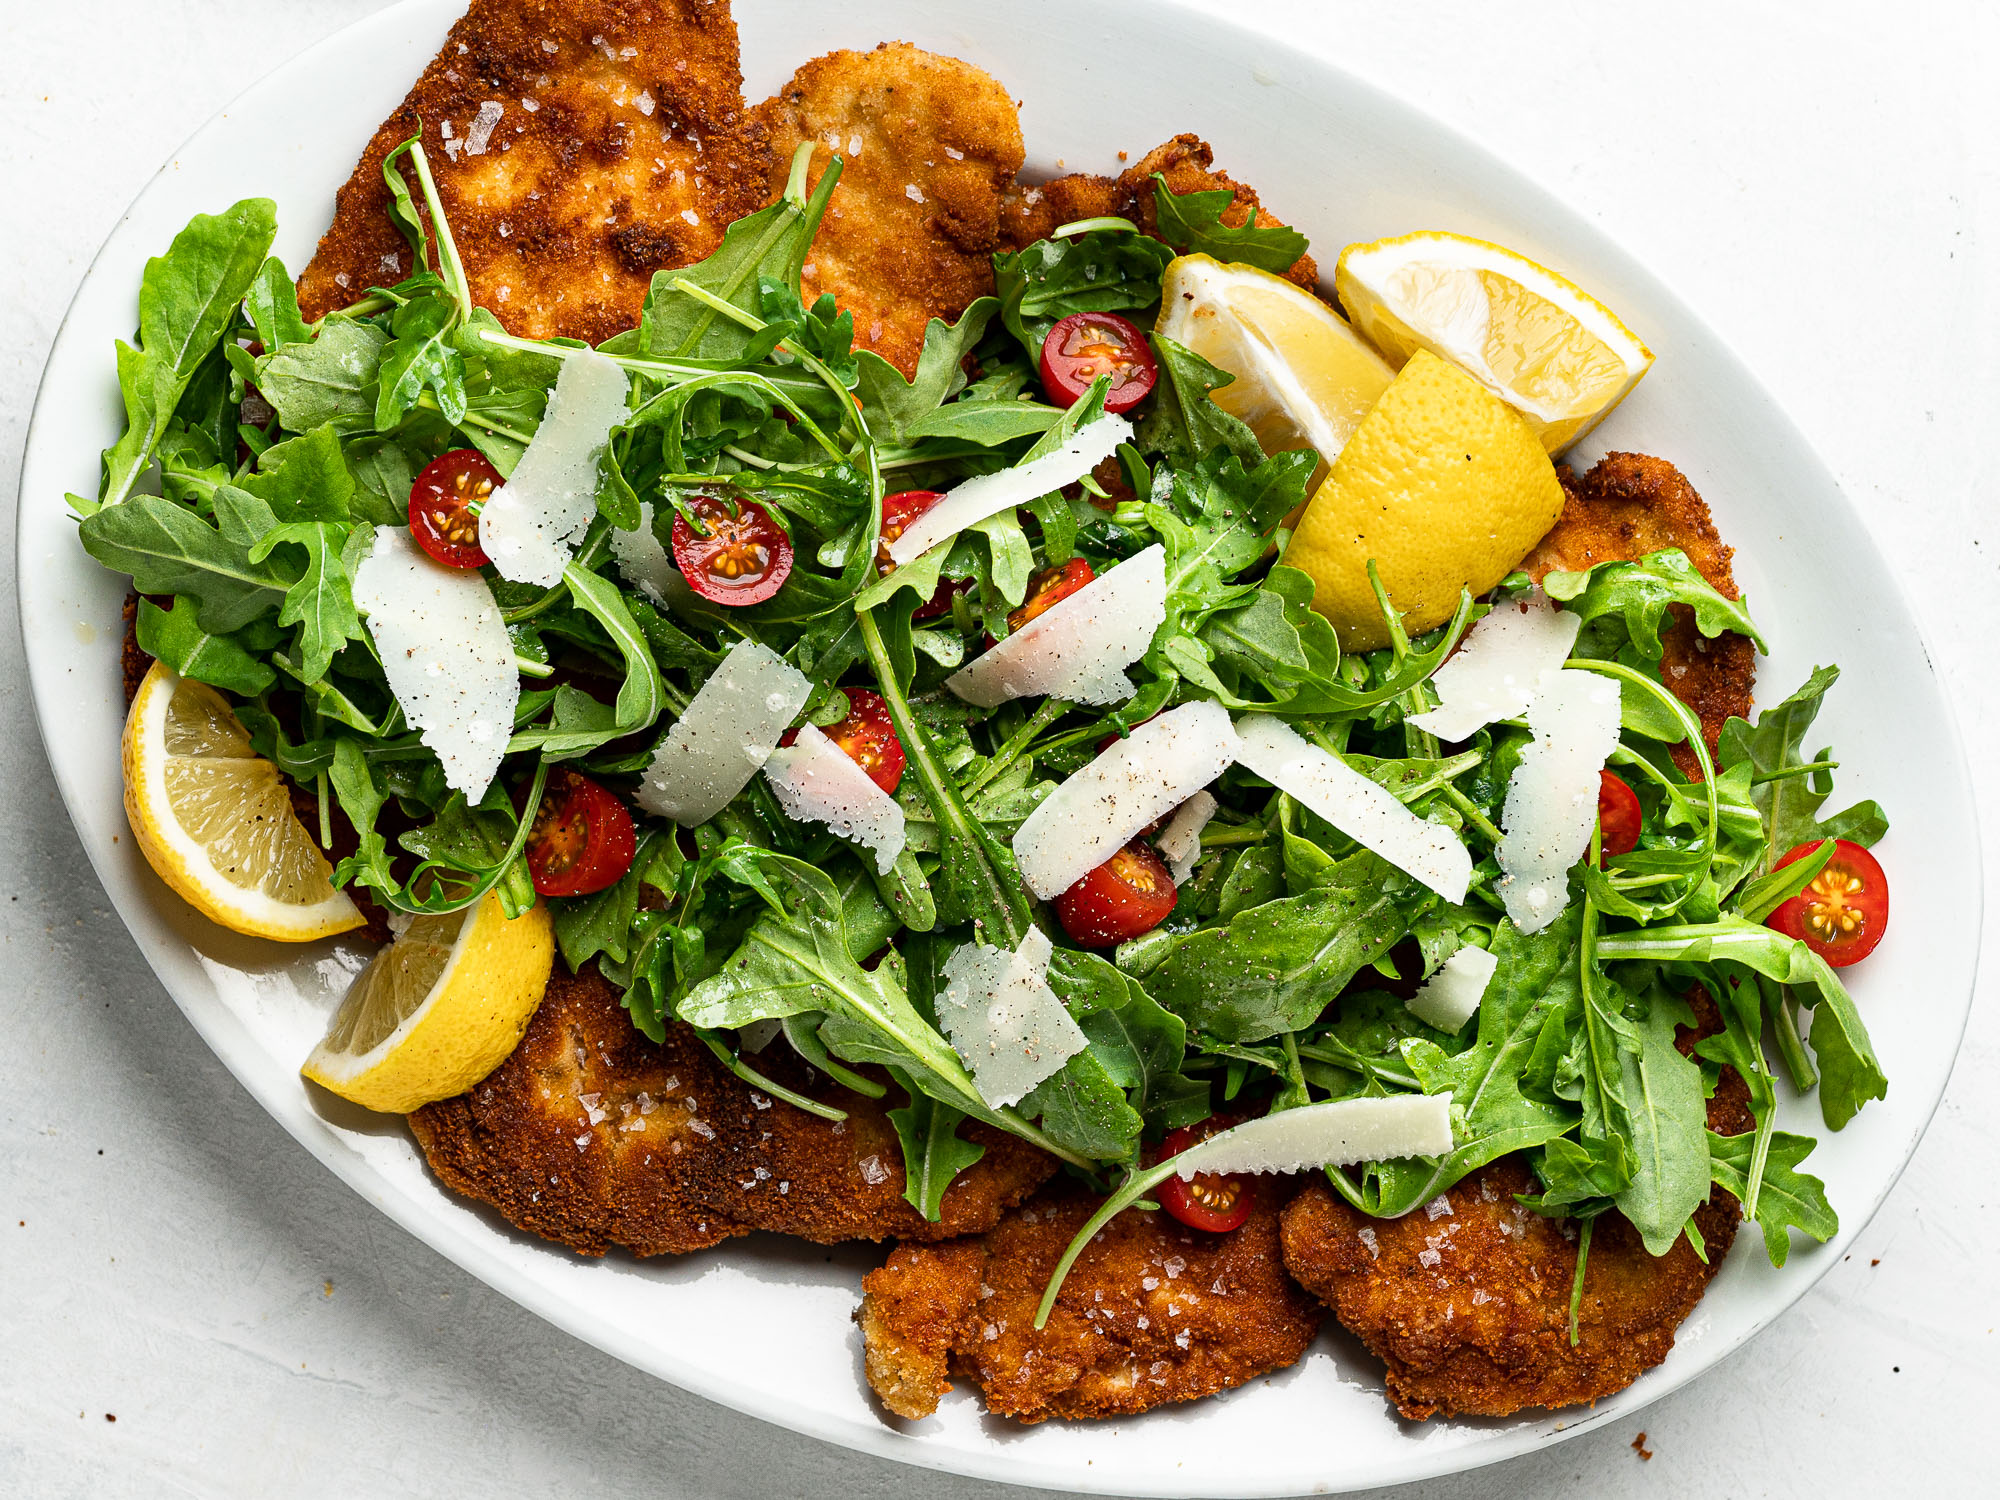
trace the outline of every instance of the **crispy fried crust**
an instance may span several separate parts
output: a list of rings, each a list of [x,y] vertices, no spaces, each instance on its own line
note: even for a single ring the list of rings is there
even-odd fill
[[[1007,248],[1017,249],[1047,236],[1063,223],[1107,214],[1131,218],[1146,234],[1158,236],[1152,175],[1162,173],[1171,192],[1182,194],[1228,187],[1236,196],[1223,215],[1223,223],[1240,227],[1254,208],[1261,224],[1281,225],[1285,222],[1264,208],[1255,189],[1214,168],[1212,147],[1192,133],[1182,133],[1149,153],[1115,179],[1076,173],[1034,186],[1017,184],[1008,196],[1000,234]],[[1316,261],[1306,254],[1284,273],[1287,279],[1310,291],[1318,282]]]
[[[802,293],[807,303],[826,291],[855,316],[855,347],[872,350],[913,375],[928,318],[954,320],[971,301],[993,292],[992,251],[997,248],[1002,195],[1024,160],[1018,114],[1004,87],[978,67],[899,43],[885,43],[868,52],[838,51],[804,64],[783,89],[752,112],[769,137],[772,159],[769,195],[774,199],[784,188],[793,152],[804,139],[816,142],[809,178],[815,185],[836,150],[844,167],[805,269]]]
[[[1568,1323],[1578,1244],[1574,1223],[1540,1218],[1514,1198],[1539,1189],[1523,1155],[1509,1155],[1470,1175],[1441,1196],[1446,1208],[1425,1207],[1396,1220],[1372,1219],[1349,1206],[1319,1180],[1299,1195],[1283,1216],[1283,1255],[1290,1274],[1333,1309],[1339,1322],[1385,1362],[1387,1391],[1403,1416],[1419,1421],[1436,1414],[1505,1416],[1526,1407],[1556,1407],[1593,1402],[1624,1387],[1671,1352],[1677,1327],[1695,1307],[1733,1242],[1740,1216],[1738,1201],[1718,1188],[1695,1214],[1708,1264],[1681,1238],[1665,1257],[1652,1258],[1629,1222],[1613,1210],[1593,1226],[1575,1347],[1569,1343]],[[1734,1069],[1724,1068],[1707,1106],[1708,1127],[1726,1136],[1752,1129],[1747,1089]],[[1721,1029],[1720,1015],[1708,994],[1698,986],[1688,994],[1695,1025],[1678,1029],[1677,1046],[1689,1056],[1697,1039]]]
[[[1528,1406],[1556,1408],[1596,1400],[1623,1388],[1670,1352],[1676,1328],[1696,1304],[1735,1235],[1737,1205],[1719,1191],[1695,1216],[1710,1259],[1705,1266],[1684,1238],[1658,1261],[1647,1254],[1636,1231],[1615,1211],[1597,1220],[1589,1249],[1577,1347],[1570,1346],[1567,1319],[1578,1248],[1574,1223],[1541,1218],[1513,1198],[1537,1187],[1522,1158],[1509,1155],[1475,1173],[1444,1194],[1447,1211],[1419,1210],[1397,1220],[1373,1220],[1350,1207],[1321,1182],[1305,1189],[1283,1215],[1283,1244],[1286,1267],[1386,1364],[1387,1391],[1402,1416],[1419,1421],[1435,1414],[1505,1416]]]
[[[1065,1246],[1099,1204],[1097,1199],[1065,1184],[1009,1215],[981,1240],[930,1246],[902,1245],[867,1279],[857,1320],[865,1333],[869,1382],[889,1409],[905,1417],[929,1416],[955,1373],[979,1385],[992,1412],[1025,1422],[1124,1415],[1213,1394],[1296,1362],[1316,1332],[1322,1312],[1284,1276],[1279,1257],[1278,1215],[1290,1185],[1258,1181],[1252,1215],[1242,1228],[1223,1236],[1185,1228],[1162,1212],[1126,1212],[1094,1237],[1070,1273],[1045,1330],[1032,1327],[1036,1306]]]
[[[723,226],[763,203],[769,154],[741,99],[736,29],[726,0],[475,0],[402,105],[379,129],[338,197],[335,218],[300,281],[301,310],[312,319],[410,273],[413,256],[389,218],[380,164],[390,150],[419,130],[476,300],[519,336],[569,336],[598,342],[636,323],[652,274],[704,258],[719,243]]]
[[[1705,502],[1677,469],[1664,460],[1639,454],[1611,453],[1580,478],[1564,465],[1557,470],[1566,495],[1562,517],[1521,564],[1537,581],[1552,570],[1582,570],[1606,561],[1635,559],[1662,548],[1679,547],[1719,594],[1731,599],[1739,597],[1731,568],[1733,550],[1722,542]],[[1671,624],[1662,634],[1661,680],[1698,715],[1711,750],[1728,718],[1749,716],[1755,675],[1755,646],[1732,632],[1710,641],[1701,635],[1688,608],[1675,605]],[[1698,763],[1686,746],[1675,746],[1675,760],[1688,777],[1698,776]]]
[[[886,1238],[937,1239],[983,1231],[1054,1171],[1054,1161],[1011,1137],[976,1126],[965,1133],[987,1147],[986,1155],[947,1190],[939,1223],[927,1223],[903,1198],[902,1156],[882,1103],[811,1079],[808,1070],[777,1043],[753,1061],[777,1081],[848,1111],[847,1121],[828,1121],[753,1090],[722,1066],[689,1028],[674,1024],[658,1047],[635,1029],[611,986],[589,967],[580,977],[558,972],[515,1053],[472,1091],[415,1112],[410,1124],[438,1176],[457,1191],[492,1204],[516,1226],[594,1256],[620,1244],[643,1256],[697,1250],[753,1228],[821,1241]]]

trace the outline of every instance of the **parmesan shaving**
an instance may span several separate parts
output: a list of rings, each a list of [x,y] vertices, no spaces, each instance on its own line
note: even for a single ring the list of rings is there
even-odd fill
[[[1119,564],[1015,631],[950,678],[945,683],[957,696],[981,707],[994,707],[1007,700],[1033,694],[1097,706],[1131,698],[1136,688],[1122,669],[1144,655],[1165,615],[1165,549],[1157,543]]]
[[[1421,1021],[1442,1031],[1455,1034],[1477,1013],[1484,994],[1497,968],[1497,960],[1488,950],[1468,945],[1454,952],[1408,1003],[1408,1010]]]
[[[479,572],[445,567],[425,556],[406,527],[382,525],[376,529],[372,551],[355,569],[352,584],[354,604],[365,617],[390,689],[408,721],[442,763],[447,785],[476,803],[492,783],[510,738],[520,685],[513,646],[488,583]]]
[[[1186,1180],[1199,1173],[1282,1173],[1411,1157],[1433,1157],[1449,1153],[1454,1146],[1450,1119],[1451,1093],[1431,1095],[1410,1094],[1353,1098],[1312,1104],[1263,1116],[1213,1136],[1177,1156],[1177,1175]]]
[[[1087,1046],[1087,1039],[1047,982],[1046,971],[1053,949],[1046,935],[1031,926],[1018,949],[1011,952],[974,942],[961,945],[947,958],[942,971],[944,987],[937,1000],[939,1024],[970,1071],[982,1099],[995,1109],[1015,1104]]]
[[[1078,429],[1062,447],[1012,468],[970,479],[954,487],[887,546],[889,559],[900,567],[984,519],[1081,480],[1131,436],[1131,424],[1121,416],[1106,414]]]
[[[1203,789],[1182,805],[1156,840],[1156,847],[1168,864],[1177,887],[1189,879],[1200,856],[1202,831],[1220,806],[1213,794]]]
[[[1237,738],[1226,711],[1214,703],[1200,702],[1180,707],[1143,724],[1068,778],[1025,819],[1011,843],[1024,881],[1038,899],[1052,899],[1109,858],[1156,819],[1178,807],[1222,773],[1237,756]]]
[[[690,827],[707,821],[729,803],[765,764],[782,733],[802,709],[811,692],[812,682],[762,643],[741,641],[730,650],[656,749],[636,796],[647,811]]]
[[[1411,717],[1409,722],[1445,741],[1461,742],[1489,723],[1521,715],[1531,704],[1544,672],[1558,671],[1572,649],[1581,623],[1580,615],[1557,608],[1538,592],[1516,604],[1500,604],[1467,633],[1459,649],[1430,679],[1442,701],[1438,708]]]
[[[1388,791],[1349,766],[1343,759],[1307,742],[1280,719],[1265,715],[1252,715],[1238,721],[1239,761],[1368,849],[1414,877],[1452,903],[1463,901],[1471,878],[1472,860],[1463,843],[1446,827],[1417,816]]]
[[[583,350],[564,359],[544,417],[510,477],[486,502],[479,516],[480,544],[503,579],[550,588],[560,581],[576,541],[595,515],[599,464],[612,429],[625,419],[628,384],[624,371],[609,357]]]
[[[1536,739],[1526,747],[1510,780],[1502,817],[1503,837],[1495,853],[1503,875],[1498,887],[1509,917],[1522,933],[1535,933],[1550,925],[1568,904],[1568,871],[1585,853],[1596,818],[1601,772],[1619,737],[1621,704],[1617,681],[1592,672],[1559,670],[1546,673],[1526,717]]]
[[[796,820],[822,822],[840,836],[860,843],[874,852],[877,874],[888,874],[906,844],[905,817],[902,807],[836,744],[811,723],[801,727],[794,745],[773,749],[763,771],[784,813]]]

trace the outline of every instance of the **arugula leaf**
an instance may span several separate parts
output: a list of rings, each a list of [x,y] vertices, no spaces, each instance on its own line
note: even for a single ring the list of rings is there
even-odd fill
[[[1820,667],[1786,700],[1759,713],[1754,727],[1739,718],[1726,723],[1717,743],[1717,766],[1726,771],[1747,766],[1752,776],[1751,798],[1762,815],[1768,834],[1764,868],[1795,847],[1829,837],[1852,837],[1856,831],[1865,836],[1855,842],[1872,843],[1887,829],[1887,821],[1876,802],[1864,802],[1822,821],[1818,814],[1831,792],[1831,778],[1824,773],[1802,774],[1797,768],[1810,764],[1802,752],[1804,739],[1818,713],[1825,695],[1839,678],[1838,667]],[[1823,752],[1813,760],[1824,761],[1829,752]]]
[[[282,522],[320,521],[345,522],[351,519],[358,485],[331,426],[321,426],[304,435],[273,446],[260,457],[258,472],[241,477],[240,487],[268,503],[275,518]]]
[[[329,778],[342,810],[357,835],[357,851],[342,859],[334,874],[334,883],[343,886],[354,882],[388,894],[400,889],[393,873],[386,841],[377,828],[378,815],[389,798],[371,766],[363,741],[352,735],[340,734],[335,738]]]
[[[1197,1122],[1209,1113],[1208,1086],[1182,1073],[1187,1031],[1181,1018],[1154,1001],[1137,982],[1095,954],[1059,948],[1051,959],[1047,980],[1089,1040],[1091,1054],[1150,1126],[1164,1131]]]
[[[565,963],[573,974],[601,953],[620,965],[628,960],[633,926],[645,884],[672,895],[677,851],[669,849],[674,835],[663,830],[649,829],[639,837],[631,866],[615,884],[590,896],[548,899],[556,937]]]
[[[1774,1267],[1783,1267],[1789,1255],[1791,1228],[1795,1227],[1822,1244],[1838,1232],[1838,1217],[1826,1197],[1823,1181],[1796,1168],[1817,1146],[1811,1138],[1785,1132],[1773,1132],[1757,1201],[1756,1221],[1762,1231],[1769,1260]],[[1709,1156],[1715,1184],[1742,1199],[1748,1195],[1747,1179],[1755,1142],[1755,1132],[1727,1137],[1708,1133]]]
[[[1664,649],[1659,637],[1664,615],[1673,604],[1690,607],[1701,634],[1710,638],[1732,631],[1753,640],[1760,651],[1768,652],[1767,644],[1748,613],[1746,601],[1725,599],[1699,572],[1680,548],[1659,549],[1635,561],[1611,561],[1580,572],[1552,571],[1542,580],[1545,593],[1579,615],[1586,625],[1606,616],[1620,615],[1634,647],[1649,661],[1659,661]]]
[[[1226,187],[1181,195],[1171,192],[1162,173],[1154,173],[1154,204],[1159,235],[1170,245],[1184,252],[1206,254],[1225,262],[1242,262],[1276,274],[1283,274],[1308,250],[1307,236],[1295,229],[1275,224],[1259,225],[1257,209],[1249,207],[1244,224],[1235,227],[1224,222],[1224,214],[1234,201],[1235,193]]]
[[[250,548],[246,556],[252,565],[267,560],[278,546],[297,545],[306,552],[306,567],[288,588],[277,623],[299,626],[299,676],[313,682],[324,676],[335,652],[362,634],[362,626],[353,600],[351,578],[343,553],[355,533],[347,524],[322,521],[296,521],[277,525],[264,532]]]
[[[622,592],[612,583],[574,561],[564,569],[564,579],[577,606],[595,618],[603,626],[623,658],[627,672],[616,701],[615,733],[620,734],[638,732],[654,723],[665,706],[665,688],[646,635],[634,617]]]
[[[759,336],[676,285],[682,281],[761,320],[761,282],[767,280],[785,288],[798,289],[807,253],[841,173],[841,158],[831,158],[808,199],[804,185],[814,143],[803,141],[795,154],[786,190],[775,204],[727,225],[721,245],[705,259],[684,269],[657,271],[644,303],[639,329],[640,349],[659,358],[741,361]]]
[[[876,442],[906,445],[921,435],[955,436],[946,424],[917,432],[918,423],[940,415],[939,408],[964,385],[963,359],[980,340],[999,305],[992,297],[980,297],[967,306],[954,324],[934,317],[927,322],[915,376],[907,381],[898,369],[869,349],[855,354],[858,376],[854,391]],[[1021,403],[1000,403],[1017,408]]]
[[[139,495],[82,519],[79,529],[84,548],[103,565],[131,576],[140,594],[186,596],[194,601],[202,628],[224,636],[281,607],[295,579],[279,564],[267,558],[254,564],[247,556],[252,539],[234,541],[181,505],[161,498]],[[226,508],[228,495],[244,493],[225,488],[218,492],[219,506]]]
[[[1134,1157],[1144,1122],[1101,1061],[1090,1049],[1069,1057],[1058,1072],[1043,1081],[1019,1102],[1019,1114],[1036,1121],[1048,1138],[1096,1161],[1123,1162]]]
[[[276,673],[255,654],[275,644],[275,637],[256,637],[249,628],[232,634],[216,634],[202,629],[196,618],[196,604],[189,598],[176,598],[169,612],[143,597],[138,603],[135,630],[139,647],[178,673],[248,698],[262,692],[276,681]]]
[[[257,337],[267,351],[279,349],[285,345],[310,340],[311,332],[300,314],[293,280],[282,261],[273,255],[264,261],[245,296],[245,307]]]
[[[1241,911],[1224,925],[1182,934],[1147,976],[1147,992],[1198,1031],[1227,1042],[1253,1041],[1309,1026],[1352,976],[1385,955],[1405,934],[1415,911],[1432,897],[1374,854],[1363,851],[1338,862],[1312,890]]]
[[[236,321],[242,301],[263,264],[275,235],[275,206],[269,199],[243,199],[218,216],[196,215],[176,237],[165,255],[149,259],[142,275],[138,303],[138,345],[117,344],[117,368],[128,424],[118,441],[105,452],[101,503],[115,507],[126,499],[150,462],[191,381]]]
[[[1162,242],[1127,230],[1097,230],[1061,239],[1042,239],[1016,252],[994,252],[993,265],[1002,322],[1026,350],[1031,361],[1039,361],[1043,339],[1056,322],[1078,312],[1136,312],[1159,303],[1161,274],[1174,255]]]
[[[435,393],[440,412],[454,425],[464,421],[467,413],[466,372],[464,357],[451,338],[458,310],[442,297],[423,297],[406,302],[394,312],[391,322],[393,341],[384,349],[378,369],[374,424],[378,432],[394,428],[427,388]]]
[[[1621,1046],[1617,1054],[1628,1150],[1633,1168],[1631,1182],[1614,1198],[1617,1207],[1640,1233],[1650,1255],[1665,1255],[1695,1210],[1709,1196],[1710,1174],[1706,1151],[1706,1115],[1700,1067],[1675,1047],[1676,1023],[1691,1024],[1692,1016],[1684,1002],[1657,984],[1642,1000],[1645,1015],[1631,1024],[1638,1048]]]
[[[903,1107],[886,1111],[889,1121],[896,1131],[904,1162],[905,1198],[929,1223],[940,1220],[942,1198],[956,1176],[978,1162],[985,1155],[985,1146],[961,1138],[956,1131],[965,1114],[913,1087],[906,1087],[908,1101]]]
[[[350,319],[329,320],[310,343],[294,343],[269,351],[255,362],[255,381],[264,398],[275,409],[285,430],[304,433],[329,422],[339,422],[343,431],[358,431],[372,422],[376,407],[374,388],[390,334],[372,323]]]
[[[1161,381],[1135,426],[1135,439],[1142,449],[1158,451],[1178,467],[1193,464],[1218,447],[1226,448],[1245,466],[1254,467],[1266,457],[1260,443],[1247,424],[1216,404],[1209,393],[1237,378],[1166,336],[1156,333],[1150,337],[1160,369]]]

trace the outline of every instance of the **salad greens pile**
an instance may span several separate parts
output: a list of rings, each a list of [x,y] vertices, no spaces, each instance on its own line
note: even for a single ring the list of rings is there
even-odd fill
[[[1585,620],[1571,664],[1619,682],[1624,732],[1612,764],[1639,793],[1646,830],[1631,853],[1581,862],[1564,916],[1530,937],[1503,918],[1494,853],[1509,779],[1531,734],[1513,720],[1444,746],[1409,721],[1438,701],[1427,680],[1478,617],[1531,586],[1521,574],[1414,640],[1381,598],[1393,645],[1347,656],[1282,547],[1319,455],[1272,452],[1208,397],[1231,376],[1154,334],[1160,376],[1114,466],[964,531],[950,547],[881,576],[876,553],[885,490],[940,489],[1054,449],[1103,409],[1104,382],[1066,411],[1036,399],[1039,343],[1063,315],[1112,309],[1150,327],[1175,248],[1283,269],[1305,248],[1296,229],[1221,224],[1228,193],[1156,194],[1162,244],[1121,220],[1090,221],[994,261],[998,294],[928,327],[913,378],[853,342],[850,314],[800,297],[800,271],[840,171],[837,157],[809,196],[802,154],[781,200],[731,226],[713,256],[656,277],[638,326],[601,346],[630,376],[629,412],[602,461],[596,517],[559,585],[544,590],[491,578],[525,682],[502,775],[476,804],[453,790],[389,691],[350,584],[378,524],[403,524],[413,479],[439,453],[471,445],[506,476],[532,439],[571,341],[516,339],[473,301],[419,146],[408,142],[383,169],[420,269],[311,324],[302,319],[264,199],[194,219],[144,274],[136,339],[116,352],[127,420],[95,499],[70,496],[89,553],[135,581],[138,644],[177,671],[226,691],[257,748],[314,798],[339,881],[400,912],[456,910],[495,890],[514,912],[535,899],[521,853],[550,767],[571,766],[623,793],[730,645],[751,639],[777,650],[815,685],[801,720],[835,724],[853,686],[880,692],[909,759],[899,792],[909,844],[887,875],[823,827],[790,821],[759,779],[706,825],[681,831],[644,819],[630,872],[599,895],[550,902],[564,962],[598,965],[648,1036],[682,1022],[755,1086],[825,1116],[840,1112],[765,1079],[744,1034],[771,1030],[829,1077],[879,1098],[894,1081],[909,1200],[926,1215],[983,1148],[958,1132],[967,1117],[1016,1133],[1136,1199],[1146,1142],[1218,1111],[1255,1112],[1362,1095],[1452,1092],[1451,1154],[1327,1171],[1339,1195],[1370,1215],[1404,1214],[1503,1152],[1527,1152],[1543,1187],[1536,1208],[1585,1220],[1616,1207],[1664,1254],[1717,1183],[1738,1195],[1782,1263],[1792,1227],[1824,1240],[1837,1223],[1819,1181],[1799,1169],[1813,1140],[1774,1128],[1781,1093],[1815,1089],[1830,1130],[1886,1090],[1860,1018],[1832,968],[1761,921],[1823,866],[1833,847],[1775,870],[1787,850],[1834,836],[1869,845],[1887,826],[1873,802],[1828,815],[1831,755],[1804,749],[1834,669],[1706,749],[1698,722],[1659,681],[1666,612],[1686,607],[1704,636],[1758,630],[1675,550],[1546,579],[1547,592]],[[1212,787],[1221,804],[1168,922],[1107,954],[1058,944],[1047,976],[1090,1044],[1013,1108],[990,1107],[936,1023],[943,961],[972,935],[1011,948],[1047,918],[1017,875],[1009,842],[1024,818],[1100,745],[1172,705],[1202,700],[1278,717],[1465,841],[1476,863],[1470,893],[1455,906],[1239,766]],[[1034,573],[1080,555],[1101,570],[1156,543],[1166,552],[1167,610],[1125,703],[1108,712],[1052,700],[976,709],[939,686],[1023,601]],[[615,534],[650,526],[660,540],[698,493],[753,497],[790,532],[797,564],[774,598],[734,610],[635,586],[616,563]],[[1470,944],[1499,963],[1476,1018],[1450,1036],[1411,1014],[1409,987]],[[1747,1084],[1755,1128],[1727,1138],[1708,1131],[1704,1104],[1727,1066]],[[1698,987],[1721,1018],[1688,1054],[1677,1048]],[[962,584],[938,618],[916,614],[945,581]]]

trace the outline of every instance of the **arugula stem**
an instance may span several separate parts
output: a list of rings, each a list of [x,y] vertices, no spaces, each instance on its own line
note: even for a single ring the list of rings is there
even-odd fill
[[[377,890],[385,903],[409,915],[442,915],[470,908],[500,884],[526,845],[544,789],[549,767],[546,758],[539,758],[512,841],[494,865],[461,870],[461,874],[479,874],[483,877],[458,897],[445,897],[441,889],[442,880],[435,872],[448,867],[437,859],[424,859],[399,891]],[[431,897],[414,894],[415,883],[429,875],[434,885]]]
[[[437,242],[440,269],[457,305],[459,321],[469,320],[475,307],[460,256],[420,139],[410,142],[409,158],[416,171],[424,198],[431,215],[433,233]]]
[[[1471,825],[1496,846],[1503,840],[1502,831],[1492,823],[1469,797],[1454,784],[1447,782],[1440,788],[1446,799]]]
[[[1819,1077],[1816,1067],[1807,1051],[1798,1027],[1799,1004],[1788,988],[1784,989],[1772,1011],[1773,1034],[1779,1051],[1794,1084],[1801,1094],[1809,1092],[1817,1086]]]
[[[1577,1259],[1570,1302],[1569,1337],[1572,1349],[1580,1343],[1579,1320],[1586,1268],[1594,1218],[1582,1219]]]
[[[1175,1173],[1178,1157],[1169,1157],[1152,1167],[1133,1171],[1076,1233],[1053,1271],[1037,1309],[1034,1325],[1038,1331],[1045,1326],[1063,1283],[1078,1257],[1100,1229],[1127,1208],[1135,1205],[1143,1196]]]
[[[462,427],[474,427],[525,445],[531,442],[533,435],[484,418],[468,410],[456,425]],[[433,392],[427,388],[419,394],[415,405],[433,412],[441,412],[440,407]]]
[[[696,1028],[696,1033],[723,1066],[748,1085],[820,1118],[838,1122],[847,1119],[847,1112],[815,1100],[777,1084],[742,1060],[740,1051],[729,1047],[712,1031]]]
[[[1202,831],[1200,843],[1203,850],[1241,845],[1254,845],[1266,842],[1270,831],[1261,826],[1239,826],[1225,825],[1218,828],[1212,825]]]
[[[985,767],[961,789],[967,798],[975,795],[1010,767],[1033,740],[1067,711],[1069,705],[1059,700],[1051,698],[1046,700],[996,751]]]
[[[1797,765],[1779,767],[1752,777],[1752,786],[1819,772],[1837,770],[1840,764],[1836,761],[1816,761]]]

